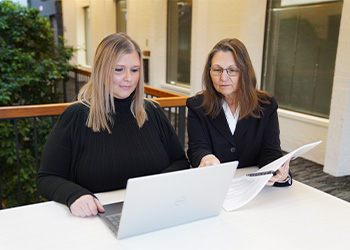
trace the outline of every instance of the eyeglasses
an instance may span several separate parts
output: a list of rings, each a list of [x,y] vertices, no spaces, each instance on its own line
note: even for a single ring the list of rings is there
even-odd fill
[[[221,76],[224,70],[226,70],[227,74],[232,77],[235,76],[239,75],[240,71],[239,69],[235,67],[231,67],[224,69],[220,67],[214,67],[210,68],[210,71],[212,75],[217,76]]]

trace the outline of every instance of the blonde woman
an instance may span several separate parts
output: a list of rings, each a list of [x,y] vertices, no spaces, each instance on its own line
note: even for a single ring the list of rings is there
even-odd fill
[[[78,102],[68,107],[61,116],[48,138],[42,155],[41,166],[37,176],[37,186],[40,194],[44,197],[67,205],[74,216],[82,217],[90,216],[104,211],[103,207],[93,193],[124,189],[129,178],[189,168],[189,164],[179,140],[173,128],[162,111],[159,105],[144,99],[143,69],[141,51],[137,43],[125,34],[119,33],[105,37],[97,48],[92,69],[91,81],[82,88],[78,96]]]

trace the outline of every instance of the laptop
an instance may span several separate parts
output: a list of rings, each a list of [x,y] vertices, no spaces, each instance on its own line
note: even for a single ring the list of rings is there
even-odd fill
[[[235,161],[207,167],[191,169],[128,179],[125,198],[124,202],[109,204],[104,206],[106,212],[98,214],[117,236],[118,239],[121,239],[166,228],[191,222],[215,216],[217,216],[220,212],[234,174],[237,168],[238,162]]]

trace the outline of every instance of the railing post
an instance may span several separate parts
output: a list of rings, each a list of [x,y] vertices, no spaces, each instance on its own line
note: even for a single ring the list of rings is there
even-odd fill
[[[66,86],[67,82],[63,80],[62,82],[63,84],[63,98],[64,102],[67,102],[67,87]]]
[[[178,136],[183,147],[184,149],[185,147],[185,128],[186,130],[185,122],[186,116],[185,118],[186,111],[186,107],[184,106],[180,106],[179,109],[179,129]]]
[[[1,184],[2,176],[2,166],[0,166],[0,210],[3,208],[2,203],[2,195],[1,188],[2,182]]]
[[[175,131],[179,132],[178,125],[178,120],[179,108],[178,107],[174,107],[175,109],[175,117],[174,115],[175,120],[174,123],[175,127]]]
[[[17,167],[17,178],[18,184],[17,182],[18,192],[18,201],[19,205],[22,205],[22,200],[21,187],[20,170],[19,152],[19,148],[18,133],[18,128],[17,119],[14,119],[15,138],[16,148]]]
[[[37,130],[37,122],[36,117],[33,118],[34,122],[34,141],[35,153],[35,157],[36,173],[37,173],[39,169],[38,154],[38,147]],[[40,197],[38,191],[37,193],[37,198],[38,202],[40,201]]]
[[[76,69],[75,70],[75,94],[78,95],[78,89],[79,91],[78,82],[78,73]]]

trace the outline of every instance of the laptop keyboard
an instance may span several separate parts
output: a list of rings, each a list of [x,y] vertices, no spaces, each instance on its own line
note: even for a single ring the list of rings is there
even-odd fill
[[[107,216],[106,217],[117,229],[119,226],[120,221],[121,217],[121,213],[117,213],[119,214],[115,214]]]

